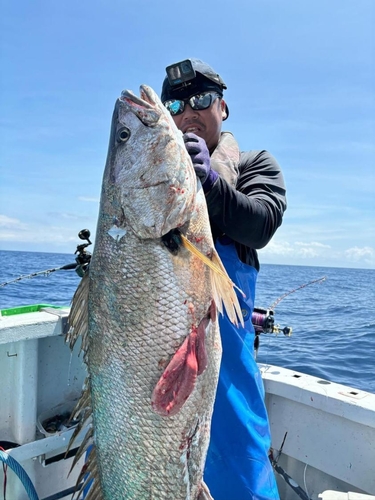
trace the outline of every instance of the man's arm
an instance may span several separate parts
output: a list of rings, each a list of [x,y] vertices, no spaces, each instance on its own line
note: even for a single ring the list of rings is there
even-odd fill
[[[275,158],[266,151],[249,151],[240,155],[239,174],[236,189],[223,180],[220,176],[206,195],[206,199],[211,223],[218,228],[220,232],[224,233],[235,241],[250,248],[257,249],[263,248],[270,240],[281,223],[283,214],[286,208],[286,192],[284,180],[279,166]]]

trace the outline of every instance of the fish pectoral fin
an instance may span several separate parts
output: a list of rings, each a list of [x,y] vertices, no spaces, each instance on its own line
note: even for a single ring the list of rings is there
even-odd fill
[[[195,388],[197,377],[207,368],[207,356],[205,346],[205,330],[210,320],[209,315],[200,322],[198,327],[194,328],[186,338],[183,343],[174,355],[161,376],[154,389],[151,400],[151,404],[154,411],[162,416],[172,416],[178,413],[188,398]]]
[[[239,322],[243,326],[244,324],[241,309],[235,290],[235,288],[244,296],[246,295],[233,282],[228,275],[224,266],[216,250],[213,249],[211,258],[208,257],[199,250],[182,234],[181,235],[182,242],[185,248],[203,261],[211,270],[211,278],[213,289],[213,298],[217,308],[222,315],[223,313],[223,309],[222,304],[224,304],[225,309],[231,322],[237,326]]]
[[[212,256],[213,265],[221,271],[217,272],[215,268],[211,269],[211,277],[213,289],[213,298],[217,308],[222,315],[223,313],[222,303],[224,306],[227,314],[230,321],[237,326],[240,322],[243,327],[244,325],[242,311],[234,288],[238,289],[240,293],[244,296],[244,293],[231,281],[216,250],[214,248]]]

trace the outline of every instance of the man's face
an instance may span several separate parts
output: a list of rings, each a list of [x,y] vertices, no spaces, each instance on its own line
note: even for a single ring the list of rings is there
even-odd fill
[[[224,100],[218,97],[213,102],[210,107],[204,110],[193,110],[187,102],[185,105],[184,111],[178,115],[172,116],[177,127],[184,133],[191,132],[204,139],[211,154],[219,142],[223,118],[226,118],[225,105]]]

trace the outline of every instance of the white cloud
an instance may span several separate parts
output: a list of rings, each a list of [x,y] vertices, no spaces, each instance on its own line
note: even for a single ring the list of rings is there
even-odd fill
[[[292,264],[301,265],[354,267],[375,268],[375,249],[369,246],[359,247],[353,247],[348,249],[336,247],[316,241],[296,241],[292,242],[286,241],[279,241],[275,237],[264,249],[260,250],[261,261],[276,264]]]
[[[18,219],[9,217],[4,215],[0,215],[0,240],[1,248],[5,250],[48,251],[57,251],[73,253],[77,244],[81,243],[78,237],[78,233],[83,226],[90,227],[95,227],[96,219],[89,217],[86,218],[84,223],[80,220],[69,220],[67,225],[48,225],[50,224],[43,225],[32,223],[23,223]],[[92,232],[91,240],[94,241],[95,236]]]
[[[362,248],[356,247],[349,248],[345,251],[345,255],[349,261],[356,262],[362,261],[366,263],[366,264],[375,265],[375,249],[367,246]]]
[[[0,241],[14,241],[18,240],[21,235],[27,230],[27,225],[22,223],[19,219],[9,217],[0,213]]]
[[[98,198],[93,197],[89,197],[79,196],[78,198],[80,201],[89,202],[99,203],[100,199]]]
[[[302,242],[298,242],[298,241],[294,243],[296,246],[307,248],[305,247],[311,248],[311,247],[319,249],[329,249],[332,247],[329,245],[323,244],[319,242],[307,242],[309,243]]]
[[[274,255],[294,257],[303,258],[311,258],[318,257],[326,252],[332,248],[328,245],[317,242],[301,242],[299,241],[291,243],[287,242],[272,240],[267,246],[266,248],[261,250],[262,255]]]
[[[9,217],[5,215],[0,214],[0,226],[1,228],[12,229],[19,229],[26,228],[26,225],[22,223],[19,219]]]
[[[82,216],[77,216],[77,214],[67,213],[61,213],[60,216],[64,219],[71,219],[76,220],[82,218]]]
[[[48,227],[48,230],[38,229],[32,226],[22,225],[22,231],[18,226],[14,231],[8,230],[0,230],[0,241],[6,242],[25,243],[44,243],[65,244],[68,242],[77,240],[77,238],[71,235],[65,228],[57,227]]]

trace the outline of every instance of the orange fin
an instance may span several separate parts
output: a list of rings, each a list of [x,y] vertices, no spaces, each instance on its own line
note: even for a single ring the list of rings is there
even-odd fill
[[[244,292],[230,279],[217,251],[213,249],[211,259],[205,255],[199,250],[182,234],[180,235],[185,248],[203,261],[211,270],[211,277],[213,289],[213,297],[218,310],[222,315],[223,311],[223,304],[231,322],[237,326],[239,322],[243,327],[243,317],[238,299],[234,289],[235,288],[245,297]]]
[[[213,289],[213,297],[216,305],[220,313],[223,314],[223,304],[229,319],[234,325],[238,326],[239,322],[244,327],[243,317],[240,305],[238,299],[234,289],[235,286],[244,297],[245,295],[230,279],[226,272],[225,268],[216,250],[214,248],[212,255],[212,261],[215,266],[220,269],[222,273],[225,273],[226,279],[223,278],[221,274],[213,270],[211,272],[211,277]]]

